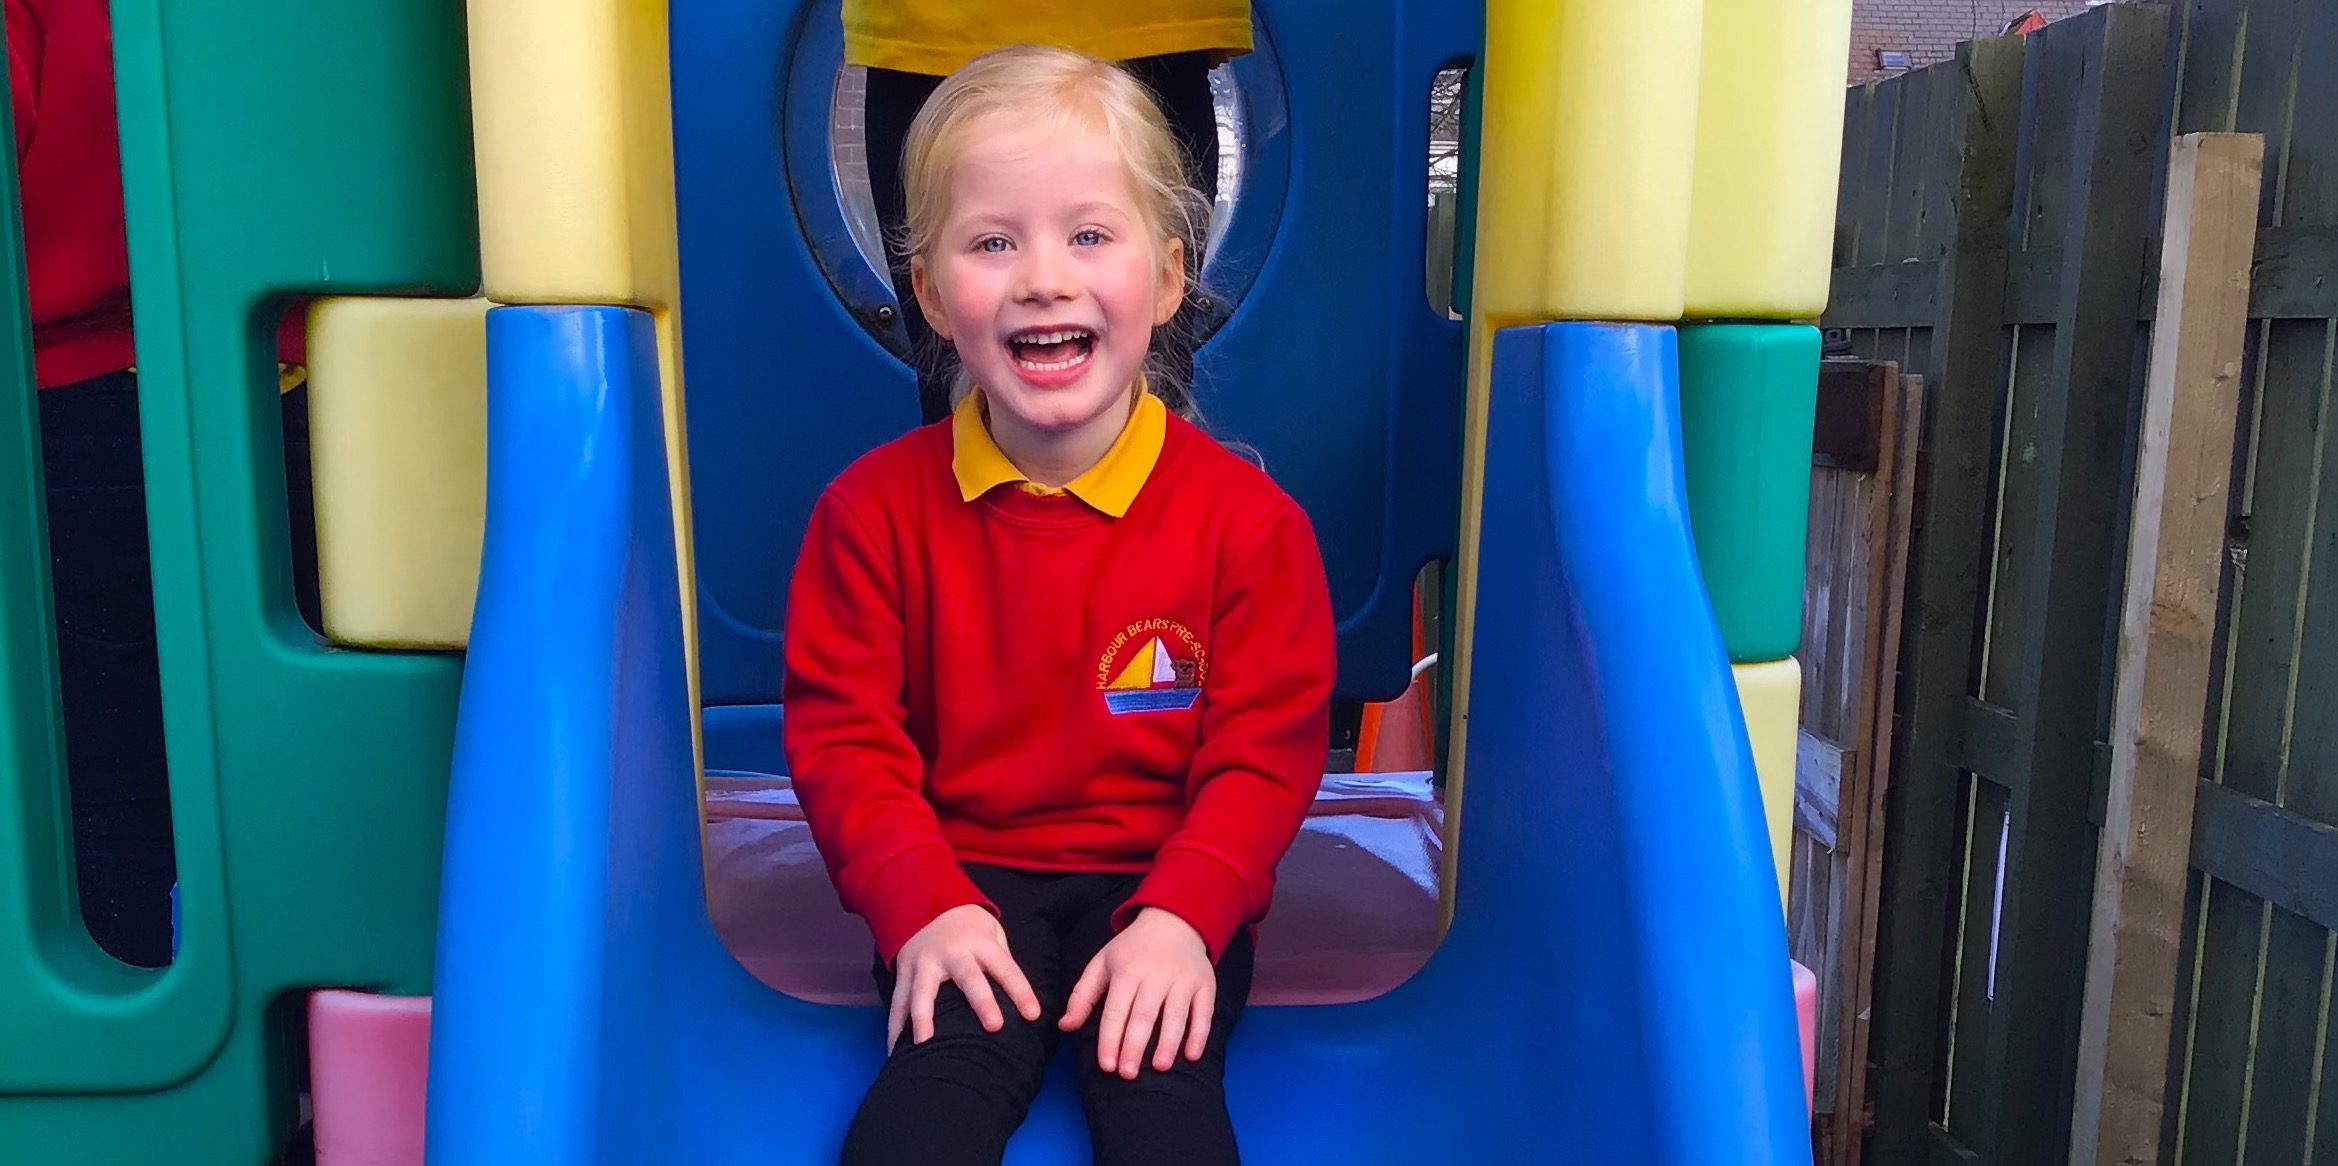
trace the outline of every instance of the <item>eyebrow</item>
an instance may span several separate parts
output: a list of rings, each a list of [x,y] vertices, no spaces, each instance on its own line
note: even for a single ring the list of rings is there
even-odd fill
[[[957,225],[960,229],[996,229],[1009,228],[1019,225],[1011,216],[995,212],[986,212],[969,216],[959,221]],[[1071,208],[1071,218],[1093,218],[1104,212],[1117,219],[1131,217],[1128,211],[1109,202],[1091,200]]]

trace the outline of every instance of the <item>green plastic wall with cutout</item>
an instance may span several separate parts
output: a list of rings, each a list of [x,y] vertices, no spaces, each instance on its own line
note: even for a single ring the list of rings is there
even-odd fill
[[[396,0],[114,0],[114,30],[159,638],[183,928],[178,962],[159,972],[119,965],[96,948],[76,918],[59,767],[37,479],[24,452],[35,447],[18,235],[10,221],[0,267],[17,274],[0,298],[9,348],[0,364],[0,693],[0,1145],[8,1162],[86,1166],[261,1163],[294,1121],[301,993],[312,986],[345,985],[402,993],[428,992],[445,795],[459,667],[454,657],[351,652],[327,646],[301,623],[292,597],[271,333],[288,298],[313,293],[467,296],[480,285],[462,5]],[[4,195],[11,221],[17,204],[12,166]]]

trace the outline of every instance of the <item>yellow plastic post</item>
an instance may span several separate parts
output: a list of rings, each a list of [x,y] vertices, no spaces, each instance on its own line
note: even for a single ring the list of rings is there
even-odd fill
[[[470,0],[468,9],[483,271],[487,296],[506,304],[611,304],[649,309],[657,337],[691,700],[698,703],[696,605],[680,353],[678,269],[668,47],[668,7],[664,0]]]
[[[1560,319],[1668,321],[1680,318],[1684,302],[1703,4],[1695,0],[1491,0],[1487,12],[1479,229],[1473,309],[1502,323]]]
[[[1702,64],[1686,286],[1688,318],[1816,319],[1823,310],[1828,295],[1843,108],[1841,68],[1848,51],[1851,0],[1705,0]]]
[[[484,300],[349,298],[318,299],[309,309],[308,362],[319,578],[325,634],[341,644],[398,649],[456,649],[466,645],[478,575],[484,515],[485,387]]]
[[[1754,758],[1783,911],[1789,880],[1788,860],[1791,852],[1801,676],[1798,661],[1791,658],[1770,662],[1734,665],[1732,670]]]

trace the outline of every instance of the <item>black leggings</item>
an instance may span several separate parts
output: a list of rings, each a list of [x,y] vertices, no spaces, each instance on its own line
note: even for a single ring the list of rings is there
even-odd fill
[[[1140,874],[1047,874],[969,864],[966,871],[999,910],[1011,952],[1043,1005],[1041,1021],[1025,1022],[1000,992],[1005,1029],[985,1032],[960,990],[945,983],[936,1001],[934,1037],[914,1045],[906,1032],[876,1078],[847,1132],[842,1160],[845,1166],[995,1166],[1037,1093],[1059,1040],[1059,1023],[1072,985],[1111,937],[1111,914],[1137,889]],[[1216,1166],[1240,1161],[1222,1090],[1225,1048],[1250,992],[1253,952],[1247,931],[1237,934],[1218,961],[1215,1012],[1204,1055],[1164,1073],[1151,1068],[1149,1046],[1146,1063],[1134,1082],[1103,1073],[1096,1065],[1097,1019],[1070,1035],[1075,1072],[1098,1166]],[[880,962],[876,973],[883,999],[890,1000],[894,978]]]
[[[890,271],[910,345],[912,367],[918,375],[921,410],[925,421],[937,420],[949,410],[948,393],[955,360],[928,325],[914,296],[906,260],[894,253],[908,213],[900,160],[907,130],[916,113],[941,82],[940,77],[875,68],[868,69],[864,119],[871,188],[888,255]],[[1122,64],[1154,93],[1185,155],[1189,178],[1206,200],[1215,197],[1218,174],[1217,121],[1208,79],[1211,53],[1190,52],[1130,60]],[[1191,353],[1177,346],[1157,346],[1164,374],[1182,386],[1190,383]],[[1198,313],[1189,297],[1173,330],[1189,337],[1198,326]],[[1188,240],[1188,278],[1199,270],[1202,240]]]
[[[169,892],[175,880],[175,855],[167,777],[136,376],[125,370],[38,392],[64,736],[80,907],[89,931],[103,950],[132,965],[162,966],[171,960]],[[318,621],[314,526],[307,430],[307,390],[299,387],[283,398],[294,588],[299,609],[313,627]]]

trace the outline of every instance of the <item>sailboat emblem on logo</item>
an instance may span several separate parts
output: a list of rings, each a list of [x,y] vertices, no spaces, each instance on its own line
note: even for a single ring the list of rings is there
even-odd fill
[[[1109,711],[1115,714],[1181,710],[1193,707],[1200,695],[1205,656],[1187,628],[1169,621],[1146,621],[1129,629],[1132,634],[1160,629],[1173,634],[1178,648],[1160,634],[1151,634],[1115,672],[1112,665],[1120,647],[1137,637],[1127,633],[1107,653],[1099,674],[1109,678],[1101,685]]]

